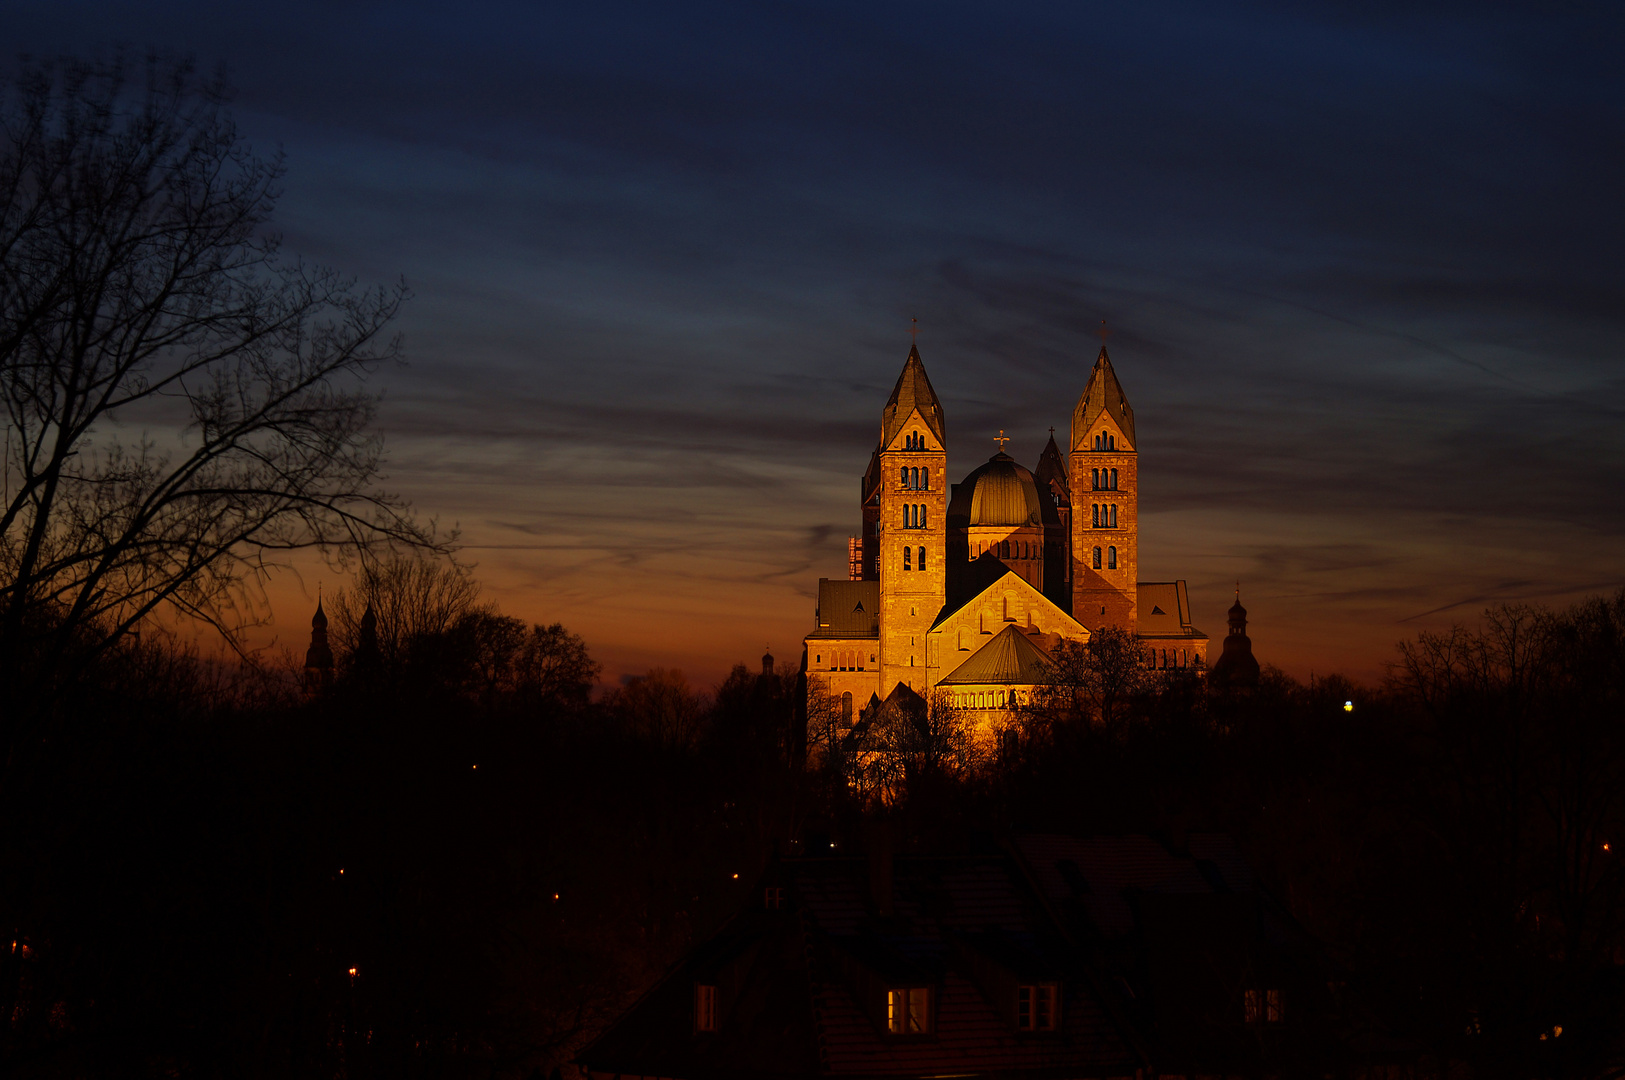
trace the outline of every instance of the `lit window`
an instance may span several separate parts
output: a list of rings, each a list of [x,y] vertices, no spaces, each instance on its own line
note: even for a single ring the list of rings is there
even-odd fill
[[[887,1030],[893,1034],[923,1034],[931,1031],[930,1000],[930,988],[891,989],[887,993]]]
[[[713,985],[695,984],[694,1027],[697,1032],[715,1032],[717,1028],[717,1014],[716,1005],[717,987]]]
[[[1058,987],[1054,984],[1019,985],[1017,993],[1017,1028],[1023,1031],[1054,1031],[1057,1025]]]
[[[1284,1019],[1282,993],[1279,989],[1246,989],[1244,993],[1244,1015],[1247,1023],[1280,1023]]]

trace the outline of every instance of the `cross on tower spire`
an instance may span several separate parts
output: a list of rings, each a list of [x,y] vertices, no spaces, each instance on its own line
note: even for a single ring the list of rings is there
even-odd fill
[[[909,331],[911,338],[911,344],[917,343],[918,323],[917,318],[911,317],[911,324]]]
[[[1105,319],[1101,319],[1097,334],[1101,339],[1103,346],[1110,335],[1112,331],[1108,327]]]
[[[1003,429],[1000,429],[999,435],[994,438],[994,441],[1000,444],[1000,451],[1003,452],[1005,445],[1011,440],[1007,437],[1004,436]]]

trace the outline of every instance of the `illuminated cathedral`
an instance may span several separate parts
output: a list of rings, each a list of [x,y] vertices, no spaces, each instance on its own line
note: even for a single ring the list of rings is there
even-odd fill
[[[880,437],[861,482],[862,533],[851,541],[849,579],[820,579],[814,629],[804,639],[810,703],[837,709],[847,724],[867,706],[891,699],[930,699],[935,693],[991,725],[1010,709],[1028,701],[1061,641],[1086,642],[1104,627],[1119,627],[1136,636],[1149,667],[1205,669],[1208,637],[1192,625],[1186,582],[1138,580],[1138,441],[1132,409],[1103,346],[1072,414],[1064,454],[1053,433],[1031,471],[1001,450],[956,484],[949,484],[946,417],[916,347],[912,348],[882,413]]]

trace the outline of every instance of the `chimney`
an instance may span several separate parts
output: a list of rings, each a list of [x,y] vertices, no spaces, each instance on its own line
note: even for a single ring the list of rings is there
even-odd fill
[[[895,847],[893,826],[888,822],[875,822],[870,827],[868,847],[869,879],[872,898],[877,915],[883,918],[890,918],[894,913],[894,891]]]

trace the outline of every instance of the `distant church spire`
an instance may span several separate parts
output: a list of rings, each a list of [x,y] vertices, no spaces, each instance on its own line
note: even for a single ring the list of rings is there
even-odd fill
[[[1239,600],[1239,580],[1236,585],[1236,599],[1228,614],[1229,631],[1224,641],[1222,655],[1213,666],[1209,678],[1220,689],[1248,689],[1257,686],[1260,675],[1260,667],[1253,655],[1250,639],[1246,634],[1247,612]]]
[[[319,595],[317,608],[312,619],[311,642],[306,655],[303,677],[303,687],[306,695],[314,695],[329,688],[333,682],[334,659],[328,640],[328,621]]]

